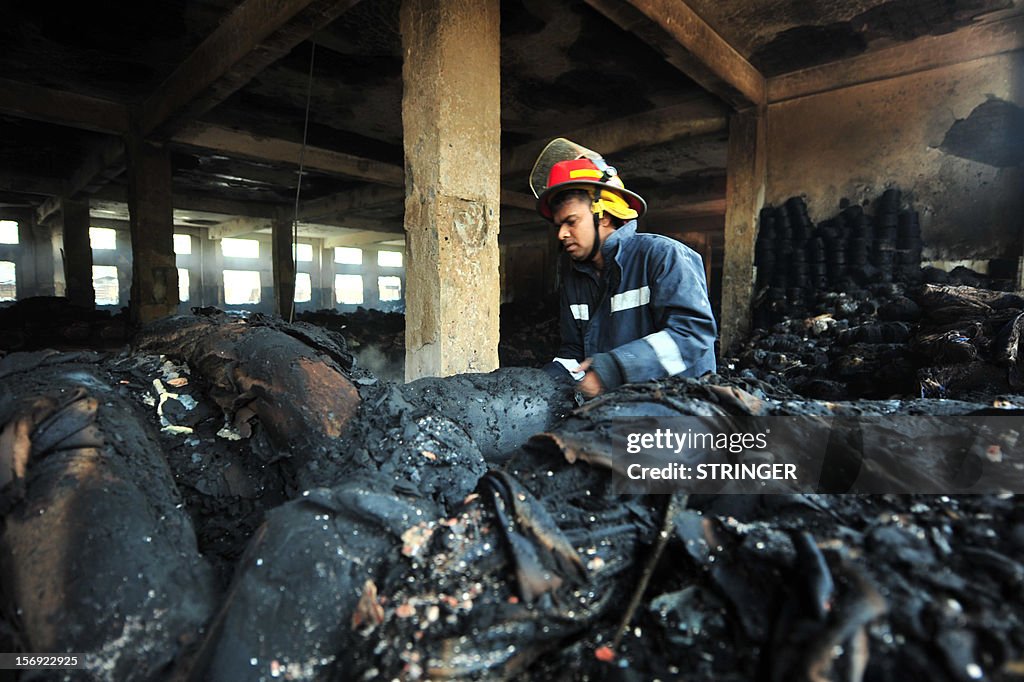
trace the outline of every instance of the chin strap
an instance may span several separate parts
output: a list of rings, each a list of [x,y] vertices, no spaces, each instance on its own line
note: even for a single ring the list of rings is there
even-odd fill
[[[592,206],[592,213],[594,228],[594,238],[593,245],[585,262],[592,262],[601,249],[601,240],[599,222],[604,213],[604,204],[602,203],[600,194],[592,190],[588,190],[591,196]]]
[[[585,262],[592,262],[596,256],[600,251],[602,245],[601,240],[599,226],[599,213],[593,213],[593,219],[595,235],[592,248]]]

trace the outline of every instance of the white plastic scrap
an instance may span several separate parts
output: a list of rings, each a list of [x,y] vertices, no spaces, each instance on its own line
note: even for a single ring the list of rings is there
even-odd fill
[[[163,413],[163,406],[167,401],[172,399],[176,400],[188,410],[195,408],[196,402],[191,396],[178,394],[169,392],[163,384],[160,379],[154,379],[152,383],[158,397],[158,401],[156,407],[161,424],[161,430],[168,433],[181,434],[187,435],[193,433],[192,427],[173,425],[167,420]]]

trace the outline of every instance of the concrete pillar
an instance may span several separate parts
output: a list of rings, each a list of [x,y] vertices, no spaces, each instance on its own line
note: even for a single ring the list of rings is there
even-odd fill
[[[723,354],[727,352],[730,346],[746,336],[750,331],[751,309],[754,281],[753,277],[754,255],[758,215],[765,199],[766,172],[765,118],[754,109],[733,114],[730,123],[727,161],[725,235],[722,293],[720,347]]]
[[[63,230],[54,228],[49,230],[50,236],[50,249],[52,261],[54,288],[53,296],[64,297],[67,290],[65,273],[63,265],[64,259]]]
[[[116,233],[116,248],[114,260],[118,270],[118,289],[119,305],[123,307],[129,304],[131,297],[131,288],[133,277],[132,273],[134,267],[132,259],[131,237],[130,230],[127,232],[120,228]]]
[[[74,304],[91,309],[95,307],[95,294],[93,283],[92,267],[93,263],[89,232],[90,222],[88,201],[75,201],[64,198],[62,202],[64,265],[66,287],[66,297]]]
[[[59,251],[55,253],[54,244],[54,230],[49,226],[36,223],[31,211],[27,211],[19,217],[19,239],[23,241],[27,247],[22,260],[24,265],[18,265],[24,276],[19,284],[21,288],[19,295],[26,298],[37,296],[55,296],[55,265],[58,261]]]
[[[170,155],[166,147],[159,147],[133,137],[126,146],[128,163],[128,196],[133,265],[130,305],[132,320],[137,323],[145,323],[177,312],[178,302],[177,272],[173,247],[173,217]]]
[[[295,291],[296,268],[295,255],[293,251],[293,229],[292,218],[281,215],[275,218],[272,227],[272,260],[275,313],[284,319],[288,320],[292,319]]]
[[[319,248],[314,250],[314,268],[311,276],[312,292],[312,301],[314,309],[333,309],[335,305],[333,290],[334,278],[334,247],[327,247],[321,240]]]
[[[363,249],[364,257],[362,270],[364,279],[364,306],[368,308],[380,308],[381,303],[380,298],[378,282],[378,277],[384,274],[381,270],[378,264],[378,259],[377,250]]]
[[[466,372],[488,372],[498,367],[499,295],[498,256],[500,143],[499,0],[403,0],[400,15],[403,50],[403,121],[406,192],[406,380]]]

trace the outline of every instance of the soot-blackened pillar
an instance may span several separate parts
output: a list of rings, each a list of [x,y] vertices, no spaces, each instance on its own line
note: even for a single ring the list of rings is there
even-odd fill
[[[293,221],[290,216],[283,214],[276,215],[272,227],[272,259],[275,312],[285,320],[291,320],[294,306],[296,274],[296,261],[293,244]]]
[[[170,155],[166,148],[135,139],[128,141],[127,148],[129,189],[128,194],[133,263],[130,308],[133,321],[143,323],[178,312],[178,282],[173,241],[173,217]]]
[[[66,297],[70,302],[90,309],[95,307],[95,295],[92,272],[92,255],[89,228],[90,219],[88,199],[84,201],[65,199],[62,202],[64,275],[66,284]]]
[[[404,63],[403,119],[406,191],[405,226],[407,238],[406,291],[406,380],[468,372],[486,372],[497,368],[500,294],[498,245],[500,182],[499,0],[402,0],[401,23]]]
[[[766,180],[766,150],[764,114],[752,109],[733,114],[730,120],[727,166],[727,195],[721,314],[720,346],[722,354],[726,353],[731,345],[749,334],[754,282],[753,269],[758,213],[764,203]]]

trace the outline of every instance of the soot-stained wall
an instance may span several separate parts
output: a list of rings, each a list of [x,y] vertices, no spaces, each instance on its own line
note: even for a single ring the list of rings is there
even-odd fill
[[[812,220],[832,218],[844,197],[856,202],[873,201],[888,187],[896,186],[921,214],[925,259],[988,258],[1015,258],[1021,256],[1024,198],[1024,55],[1020,51],[770,105],[768,112],[767,201],[777,205],[790,196],[805,194]]]

